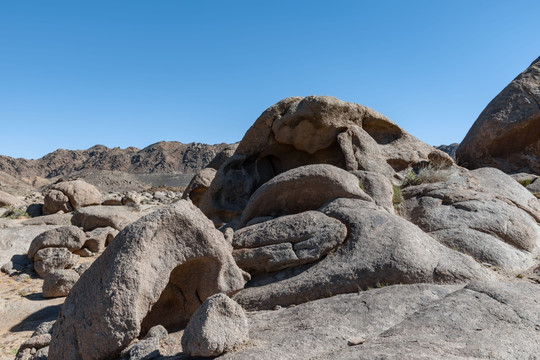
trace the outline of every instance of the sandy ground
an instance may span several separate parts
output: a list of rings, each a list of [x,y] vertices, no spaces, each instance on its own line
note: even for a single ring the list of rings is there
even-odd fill
[[[42,322],[56,319],[57,315],[65,298],[44,299],[42,295],[42,286],[43,280],[38,277],[32,270],[11,275],[0,273],[0,360],[13,360],[21,344],[32,335],[35,328]]]

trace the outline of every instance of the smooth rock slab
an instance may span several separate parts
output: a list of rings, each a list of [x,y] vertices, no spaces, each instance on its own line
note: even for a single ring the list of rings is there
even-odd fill
[[[125,227],[139,219],[141,215],[136,214],[124,207],[116,206],[90,206],[78,210],[74,213],[71,220],[73,225],[83,228],[84,231],[91,231],[97,228],[106,227],[111,227],[120,231]]]
[[[183,200],[142,218],[122,231],[90,268],[84,272],[67,297],[54,328],[52,340],[49,351],[51,359],[63,360],[115,359],[126,346],[146,328],[159,324],[172,327],[185,325],[191,315],[207,297],[219,292],[228,292],[242,288],[245,282],[244,274],[233,261],[230,245],[208,219],[193,205]]]

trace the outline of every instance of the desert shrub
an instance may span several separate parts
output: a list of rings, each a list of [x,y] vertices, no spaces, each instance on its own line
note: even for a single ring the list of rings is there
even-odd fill
[[[530,185],[532,183],[533,179],[526,179],[524,180],[517,181],[523,186],[526,187]]]
[[[399,205],[403,202],[403,198],[401,186],[393,185],[393,194],[392,201],[395,208],[399,207]]]
[[[17,209],[10,207],[3,207],[7,209],[7,211],[1,216],[4,218],[14,219],[25,218],[29,218],[31,217],[25,210],[21,209]]]
[[[414,186],[419,185],[423,183],[430,183],[443,182],[449,180],[455,171],[453,168],[448,168],[444,169],[429,165],[419,169],[418,172],[411,170],[406,174],[402,184],[402,188],[409,186]]]

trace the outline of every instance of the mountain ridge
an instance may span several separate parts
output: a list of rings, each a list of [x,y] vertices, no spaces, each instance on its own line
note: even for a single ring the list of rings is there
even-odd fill
[[[110,148],[103,145],[95,145],[85,150],[74,150],[58,149],[38,159],[13,158],[8,156],[0,155],[0,171],[15,177],[36,177],[51,178],[59,176],[68,176],[73,173],[86,170],[118,171],[135,174],[170,173],[194,173],[206,166],[215,155],[230,145],[226,143],[212,145],[194,142],[187,144],[175,141],[161,141],[140,149],[132,146],[124,149],[118,147]]]

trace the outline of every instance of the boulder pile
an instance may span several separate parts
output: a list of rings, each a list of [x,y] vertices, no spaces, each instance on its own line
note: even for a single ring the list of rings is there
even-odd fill
[[[452,358],[493,356],[501,358],[531,357],[540,352],[538,285],[531,284],[540,268],[540,200],[507,174],[495,169],[468,170],[455,164],[450,156],[416,139],[386,117],[367,107],[324,96],[286,98],[266,110],[247,132],[237,148],[219,156],[219,165],[206,167],[193,179],[182,200],[135,220],[102,222],[91,206],[78,210],[71,221],[84,229],[64,227],[50,231],[67,232],[61,243],[44,234],[32,244],[29,256],[59,284],[69,283],[67,272],[73,253],[84,247],[102,249],[101,230],[89,240],[91,230],[106,226],[121,231],[72,287],[52,331],[48,353],[50,359],[169,359],[160,350],[162,340],[183,328],[182,356],[219,356],[232,359],[273,358],[332,358],[427,357]],[[502,347],[494,341],[506,337]]]

